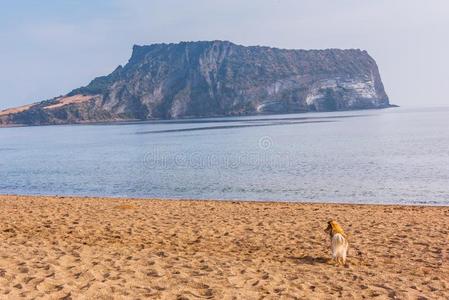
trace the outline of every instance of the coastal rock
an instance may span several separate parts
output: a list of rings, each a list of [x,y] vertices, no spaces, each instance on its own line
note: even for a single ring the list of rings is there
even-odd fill
[[[289,50],[257,46],[247,47],[238,45],[225,41],[207,41],[203,42],[183,42],[175,44],[155,44],[147,46],[134,46],[132,55],[128,63],[115,69],[110,75],[96,78],[86,86],[74,90],[66,95],[49,100],[0,112],[0,125],[36,125],[128,120],[172,119],[178,118],[245,115],[276,113],[290,113],[314,111],[327,111],[386,108],[390,106],[388,97],[385,92],[376,63],[372,57],[365,51],[355,49],[343,50],[337,49],[315,50]]]

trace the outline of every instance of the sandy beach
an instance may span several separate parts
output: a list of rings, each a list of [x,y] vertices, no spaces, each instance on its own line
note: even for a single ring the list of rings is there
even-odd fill
[[[328,299],[341,297],[345,299],[449,299],[449,207],[270,203],[248,202],[142,200],[93,198],[0,196],[0,299],[32,298],[59,299]],[[338,220],[349,235],[350,247],[348,265],[339,267],[329,264],[330,253],[328,237],[323,231],[329,218]]]

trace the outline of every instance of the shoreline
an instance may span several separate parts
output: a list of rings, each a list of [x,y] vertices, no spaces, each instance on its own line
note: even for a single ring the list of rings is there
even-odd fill
[[[388,203],[372,202],[363,202],[353,203],[355,202],[316,200],[318,201],[303,200],[269,200],[265,199],[259,200],[255,199],[245,199],[215,198],[214,199],[208,198],[199,198],[153,197],[139,197],[117,196],[112,196],[108,195],[104,196],[92,195],[69,195],[35,194],[0,194],[0,197],[42,198],[55,198],[62,199],[69,198],[82,199],[115,200],[138,201],[160,201],[203,202],[228,202],[232,203],[236,202],[247,203],[260,203],[264,204],[275,203],[315,205],[346,205],[365,206],[363,205],[372,206],[396,206],[400,207],[402,206],[409,207],[407,206],[426,207],[436,207],[449,208],[449,203],[444,202],[440,204],[435,201],[431,203],[424,203],[420,202],[416,203],[404,203],[392,202]]]
[[[0,124],[0,128],[14,128],[31,127],[54,126],[58,126],[99,125],[103,126],[116,125],[151,124],[167,124],[179,122],[188,123],[189,121],[200,120],[206,120],[210,119],[215,121],[212,122],[218,122],[215,120],[231,118],[260,117],[279,116],[286,115],[284,116],[292,115],[332,113],[359,112],[393,109],[396,108],[401,108],[401,106],[392,104],[388,106],[376,108],[354,109],[346,110],[322,111],[319,112],[315,111],[303,111],[284,113],[261,113],[242,115],[220,115],[189,117],[184,117],[176,119],[149,119],[147,120],[131,119],[105,120],[101,121],[83,121],[54,124],[18,124],[14,123],[6,124]]]
[[[243,201],[137,199],[123,198],[60,197],[0,195],[0,297],[103,298],[113,299],[134,298],[177,299],[260,299],[330,298],[341,297],[346,299],[366,297],[395,298],[445,298],[449,296],[449,247],[447,243],[449,216],[449,207],[427,206],[269,202]],[[346,231],[350,245],[348,264],[344,267],[336,267],[328,262],[330,256],[329,241],[324,229],[329,219],[336,219]]]

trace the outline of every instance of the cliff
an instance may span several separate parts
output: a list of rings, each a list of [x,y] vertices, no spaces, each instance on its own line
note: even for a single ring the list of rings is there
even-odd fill
[[[183,42],[176,44],[155,44],[147,46],[134,46],[132,55],[128,63],[115,69],[110,75],[96,78],[86,86],[76,89],[64,96],[33,104],[0,112],[0,125],[38,125],[123,120],[139,120],[260,114],[265,113],[284,113],[384,108],[390,106],[388,97],[385,92],[376,63],[366,51],[330,49],[324,50],[288,50],[257,46],[247,47],[224,41],[207,41],[205,42]]]

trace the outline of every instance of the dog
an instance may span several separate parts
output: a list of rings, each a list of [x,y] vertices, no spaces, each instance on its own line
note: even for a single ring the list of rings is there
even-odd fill
[[[328,226],[324,231],[329,234],[331,242],[332,260],[339,265],[341,264],[344,265],[346,264],[346,260],[349,244],[348,239],[341,226],[335,221],[332,220],[328,222]]]

